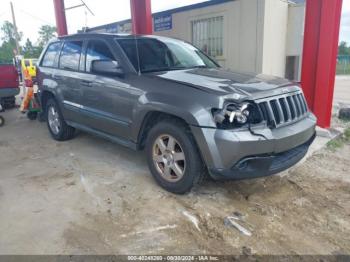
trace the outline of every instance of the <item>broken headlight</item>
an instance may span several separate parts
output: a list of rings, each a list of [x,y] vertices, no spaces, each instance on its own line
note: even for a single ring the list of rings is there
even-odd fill
[[[230,129],[244,126],[249,123],[250,124],[256,124],[261,122],[262,120],[261,114],[257,106],[252,103],[246,102],[241,104],[228,103],[222,110],[216,109],[212,110],[214,120],[218,128],[225,129]]]

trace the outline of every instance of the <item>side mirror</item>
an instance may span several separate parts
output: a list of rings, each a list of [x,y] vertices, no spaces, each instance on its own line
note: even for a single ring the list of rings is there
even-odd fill
[[[92,63],[91,67],[91,71],[94,73],[107,75],[122,76],[124,75],[124,72],[122,68],[117,61],[107,60],[93,60]]]

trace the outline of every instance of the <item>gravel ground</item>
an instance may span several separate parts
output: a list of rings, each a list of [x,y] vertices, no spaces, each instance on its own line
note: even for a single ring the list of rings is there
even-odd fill
[[[31,122],[15,110],[4,112],[8,124],[0,130],[0,254],[231,254],[350,254],[350,143],[333,150],[324,149],[315,153],[302,164],[280,175],[261,179],[236,182],[218,182],[208,181],[185,196],[179,196],[168,193],[157,186],[149,173],[144,155],[86,134],[79,134],[71,142],[59,143],[50,139],[45,123]],[[228,215],[241,230],[236,229],[227,219]]]

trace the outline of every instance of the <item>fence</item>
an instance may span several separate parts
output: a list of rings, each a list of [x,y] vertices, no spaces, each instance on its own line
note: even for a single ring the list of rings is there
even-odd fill
[[[350,55],[341,55],[337,57],[337,75],[350,75]]]

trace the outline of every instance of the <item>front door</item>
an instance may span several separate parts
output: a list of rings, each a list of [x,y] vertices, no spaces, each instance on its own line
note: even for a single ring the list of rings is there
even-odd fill
[[[96,130],[124,139],[130,139],[130,129],[133,104],[137,100],[138,92],[133,92],[133,88],[128,84],[126,79],[115,76],[106,76],[94,73],[91,69],[92,60],[117,60],[107,43],[102,40],[89,40],[86,51],[86,75],[82,84],[83,93],[82,102],[85,125]]]

